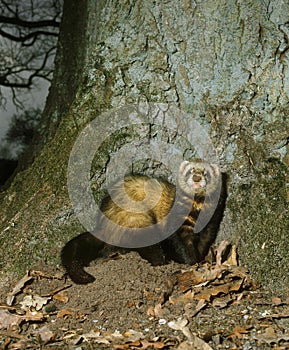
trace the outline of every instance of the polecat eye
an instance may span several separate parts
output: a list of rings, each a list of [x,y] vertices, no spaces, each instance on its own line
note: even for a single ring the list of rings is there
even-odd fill
[[[210,171],[206,171],[205,174],[206,179],[209,180],[212,178],[212,173],[211,175]]]

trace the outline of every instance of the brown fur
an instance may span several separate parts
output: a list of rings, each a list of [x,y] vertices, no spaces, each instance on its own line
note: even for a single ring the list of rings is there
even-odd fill
[[[146,176],[126,176],[124,183],[118,181],[112,188],[112,198],[108,196],[103,201],[100,208],[107,218],[120,227],[116,230],[108,221],[106,228],[100,219],[99,230],[104,230],[105,236],[112,235],[116,238],[125,232],[125,228],[143,228],[158,223],[164,233],[168,228],[168,220],[170,212],[175,200],[177,200],[180,208],[186,209],[189,214],[181,217],[182,224],[178,230],[169,237],[161,242],[152,246],[135,249],[146,259],[155,265],[162,264],[172,260],[183,263],[193,264],[204,259],[215,238],[221,220],[224,207],[224,190],[222,193],[216,210],[207,226],[200,232],[196,234],[194,228],[201,210],[209,210],[211,205],[210,200],[204,204],[205,197],[210,196],[216,191],[221,175],[217,167],[204,162],[198,161],[194,162],[183,162],[180,167],[178,181],[178,187],[181,195],[176,198],[176,187],[164,180],[151,179]],[[94,278],[82,268],[88,265],[91,261],[98,257],[101,250],[106,244],[90,233],[86,232],[70,240],[62,250],[61,256],[63,265],[74,282],[82,284],[92,282]],[[124,188],[127,198],[122,192]],[[183,215],[182,209],[178,215]],[[112,199],[116,200],[117,205]]]

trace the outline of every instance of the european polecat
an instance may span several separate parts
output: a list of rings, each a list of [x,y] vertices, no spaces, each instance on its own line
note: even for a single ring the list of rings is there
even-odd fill
[[[126,228],[144,228],[157,224],[166,238],[158,243],[150,246],[133,249],[138,251],[140,255],[154,265],[163,264],[171,260],[182,263],[192,264],[202,261],[205,257],[216,236],[222,216],[225,198],[220,171],[216,165],[200,161],[189,162],[185,161],[180,165],[177,183],[177,187],[161,179],[153,180],[146,176],[127,176],[123,182],[116,182],[109,194],[102,202],[100,209],[108,220],[105,229],[100,219],[98,226],[108,235],[113,234],[114,236],[120,232],[124,232]],[[85,266],[98,257],[100,252],[107,244],[87,231],[70,240],[64,247],[61,254],[62,263],[71,279],[76,283],[83,284],[92,282],[96,279],[84,270]],[[193,232],[201,210],[204,218],[207,213],[210,217],[209,223],[197,233]],[[168,223],[173,224],[179,220],[180,224],[173,234],[168,237],[165,232],[172,226]],[[118,232],[111,232],[108,222],[114,222],[114,228],[119,226]],[[141,205],[136,209],[131,206],[130,200]],[[178,209],[174,211],[175,205]]]

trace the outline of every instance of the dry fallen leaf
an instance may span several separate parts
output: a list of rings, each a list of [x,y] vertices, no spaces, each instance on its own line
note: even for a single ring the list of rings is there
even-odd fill
[[[228,337],[230,339],[232,339],[236,337],[236,338],[241,339],[242,339],[244,334],[248,334],[250,332],[248,331],[251,327],[252,326],[246,327],[236,326],[233,331]]]
[[[206,342],[196,336],[195,335],[191,341],[185,341],[179,344],[177,350],[213,350]]]
[[[24,297],[24,298],[19,304],[21,305],[21,309],[26,310],[31,308],[31,307],[38,311],[41,310],[44,305],[46,305],[51,298],[50,297],[46,298],[44,298],[38,295],[28,295]]]
[[[200,299],[202,300],[199,300],[196,306],[192,303],[186,303],[185,307],[184,305],[185,313],[186,317],[191,318],[195,316],[203,309],[208,305],[206,301],[204,299]]]
[[[29,310],[26,311],[26,314],[22,315],[18,315],[9,313],[7,310],[0,310],[0,329],[7,329],[12,327],[19,326],[23,321],[32,322],[30,321],[35,321],[36,322],[41,321],[45,318],[43,314],[39,312],[35,311],[32,312]]]
[[[189,271],[185,271],[177,275],[177,284],[182,291],[188,293],[192,290],[191,299],[199,300],[203,300],[208,303],[213,303],[213,305],[223,308],[239,298],[238,301],[243,296],[242,292],[245,290],[255,290],[258,286],[253,283],[248,274],[248,270],[243,267],[237,265],[237,255],[235,246],[231,246],[228,242],[222,241],[216,250],[216,257],[217,263],[213,265],[206,263],[192,266]],[[222,263],[223,256],[230,256],[226,261]],[[181,301],[181,296],[173,302]],[[228,248],[232,249],[228,252]]]
[[[269,326],[271,327],[266,328],[265,332],[261,334],[259,334],[254,338],[261,342],[267,343],[268,345],[277,344],[280,342],[289,341],[289,333],[276,333],[276,332],[273,327]]]
[[[17,350],[19,349],[23,350],[21,349],[27,349],[27,344],[29,343],[28,339],[22,339],[18,340],[20,341],[14,342],[11,344],[9,349],[13,349]]]
[[[25,275],[21,278],[13,289],[11,293],[8,294],[7,299],[6,301],[8,306],[11,306],[13,303],[16,295],[22,291],[26,283],[32,280],[36,277],[41,277],[51,279],[62,279],[63,275],[64,274],[57,274],[53,276],[42,272],[41,271],[31,270],[32,271],[27,271]]]
[[[27,271],[24,277],[21,278],[13,289],[12,292],[8,294],[7,299],[7,305],[11,306],[13,303],[16,295],[21,292],[24,287],[26,283],[32,280],[33,280],[33,278],[30,274],[29,271]]]
[[[64,303],[67,303],[69,299],[67,295],[62,291],[58,293],[53,295],[53,299]]]
[[[162,342],[156,341],[152,341],[142,340],[141,343],[141,347],[139,348],[144,350],[152,347],[155,349],[164,349],[162,348],[167,347],[165,346],[167,345]]]
[[[35,311],[26,310],[26,314],[20,317],[22,317],[25,321],[34,322],[32,321],[38,322],[44,320],[46,317],[41,312]]]
[[[174,321],[172,321],[168,322],[168,326],[173,329],[176,330],[182,330],[187,326],[188,322],[188,320],[184,318],[179,318],[178,320]]]
[[[154,307],[153,306],[149,306],[147,310],[147,315],[149,316],[153,316],[154,318],[155,314],[154,311]]]
[[[32,334],[40,338],[43,342],[47,342],[53,340],[54,338],[55,340],[56,334],[49,330],[49,329],[46,325],[38,329],[34,330]]]
[[[93,342],[97,342],[96,343],[109,345],[111,343],[105,337],[101,336],[99,331],[97,331],[91,330],[90,332],[83,334],[77,337],[75,341],[72,343],[75,345],[79,344],[83,342],[90,342],[90,340],[93,340]]]
[[[140,341],[138,340],[143,339],[145,338],[143,333],[141,332],[136,331],[132,330],[130,330],[124,333],[125,338],[126,336],[126,341],[129,342]]]
[[[214,286],[203,291],[202,291],[195,296],[196,299],[199,300],[203,299],[209,302],[210,301],[215,297],[221,294],[227,295],[231,292],[239,291],[243,283],[243,280],[238,280],[236,281],[230,282],[222,285]]]
[[[282,305],[283,304],[281,298],[277,297],[273,297],[272,300],[272,304],[277,305]]]
[[[222,258],[224,250],[228,247],[229,243],[226,241],[221,241],[216,249],[216,265],[221,265],[222,263]]]
[[[163,313],[163,311],[161,303],[157,303],[159,304],[156,304],[153,310],[154,312],[154,316],[160,318],[162,317]]]
[[[67,316],[71,316],[73,313],[68,309],[64,309],[66,308],[62,309],[57,313],[57,318],[67,318]]]
[[[20,316],[9,313],[7,310],[0,310],[0,329],[7,329],[15,326],[19,326],[23,319]]]
[[[232,245],[231,248],[230,254],[226,261],[223,262],[223,265],[238,266],[238,259],[237,250],[235,245]]]
[[[188,324],[188,320],[185,318],[179,318],[175,321],[172,321],[168,322],[168,326],[173,329],[182,331],[182,333],[186,336],[189,341],[191,341],[194,337],[189,329]]]

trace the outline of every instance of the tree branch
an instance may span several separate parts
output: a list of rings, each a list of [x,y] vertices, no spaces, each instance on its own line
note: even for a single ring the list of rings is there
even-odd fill
[[[24,79],[23,77],[24,82],[20,82],[18,81],[12,82],[8,80],[8,77],[12,75],[26,71],[26,72],[31,71],[33,70],[28,68],[26,69],[24,68],[17,71],[11,71],[7,73],[4,75],[0,76],[0,85],[3,86],[13,88],[29,88],[32,86],[34,77],[35,78],[42,78],[49,81],[51,80],[48,78],[49,74],[53,71],[47,71],[47,74],[43,74],[43,71],[52,52],[55,48],[53,47],[45,53],[42,63],[39,68],[35,68],[28,78]]]
[[[45,31],[38,31],[31,33],[28,34],[24,36],[19,36],[19,37],[6,32],[1,29],[0,30],[0,35],[11,40],[17,42],[19,42],[26,43],[24,42],[32,38],[33,39],[31,43],[27,44],[24,45],[27,46],[32,46],[37,38],[37,37],[41,35],[52,36],[58,37],[58,33],[56,33]]]
[[[11,17],[1,16],[0,14],[0,23],[4,23],[8,24],[17,25],[22,27],[29,28],[49,27],[57,27],[57,29],[60,25],[60,22],[53,20],[30,21],[26,21],[21,19],[18,17]]]
[[[29,0],[26,2],[6,0],[0,0],[0,38],[3,38],[4,47],[2,51],[0,67],[0,86],[10,88],[13,101],[16,107],[22,109],[22,105],[20,97],[23,91],[32,89],[38,79],[43,79],[50,82],[53,70],[53,58],[56,48],[56,41],[59,34],[60,18],[62,10],[62,0]],[[0,100],[4,98],[0,90]]]

